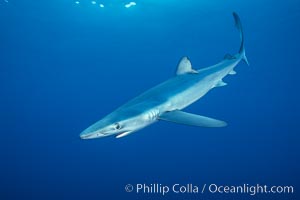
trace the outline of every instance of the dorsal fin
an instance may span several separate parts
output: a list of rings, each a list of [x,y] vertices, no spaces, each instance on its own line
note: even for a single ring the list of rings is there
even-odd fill
[[[177,68],[176,73],[178,75],[189,73],[199,73],[196,70],[192,69],[192,65],[190,61],[187,57],[183,57],[180,61]]]

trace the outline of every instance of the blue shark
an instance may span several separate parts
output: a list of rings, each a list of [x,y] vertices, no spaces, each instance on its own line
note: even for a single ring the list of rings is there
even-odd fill
[[[208,127],[223,127],[227,125],[226,122],[208,117],[185,112],[182,110],[201,98],[208,92],[214,88],[227,85],[222,79],[229,74],[236,74],[234,69],[242,59],[249,65],[245,52],[244,43],[244,36],[241,22],[239,16],[233,12],[236,27],[239,30],[241,42],[239,52],[233,55],[226,54],[223,60],[212,66],[197,70],[193,69],[191,62],[187,57],[183,57],[179,63],[176,71],[176,75],[162,83],[150,89],[121,106],[114,111],[84,130],[79,136],[83,139],[92,139],[115,135],[117,138],[121,138],[148,126],[160,120],[193,126]]]

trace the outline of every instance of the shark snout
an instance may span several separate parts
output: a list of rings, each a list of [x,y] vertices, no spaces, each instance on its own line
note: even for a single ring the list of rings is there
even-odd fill
[[[99,133],[83,133],[85,134],[81,133],[80,136],[81,139],[92,139],[102,137],[106,135]]]
[[[93,139],[101,137],[103,137],[106,135],[97,131],[93,132],[90,132],[84,131],[80,134],[80,138],[83,139]]]

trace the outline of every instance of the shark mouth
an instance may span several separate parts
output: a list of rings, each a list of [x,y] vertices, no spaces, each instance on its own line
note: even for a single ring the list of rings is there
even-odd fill
[[[98,133],[93,133],[95,134],[82,135],[80,136],[82,140],[83,139],[92,139],[105,136],[104,134]]]
[[[131,133],[131,131],[128,131],[121,133],[116,136],[116,138],[120,138],[125,136]]]

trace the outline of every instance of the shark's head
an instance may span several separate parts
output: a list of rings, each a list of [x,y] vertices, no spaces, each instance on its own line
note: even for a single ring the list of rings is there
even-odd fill
[[[83,131],[80,135],[81,139],[92,139],[104,137],[112,135],[116,135],[117,138],[119,138],[141,129],[153,123],[156,119],[152,112],[138,112],[134,110],[119,111],[113,112],[94,124],[89,127]]]

